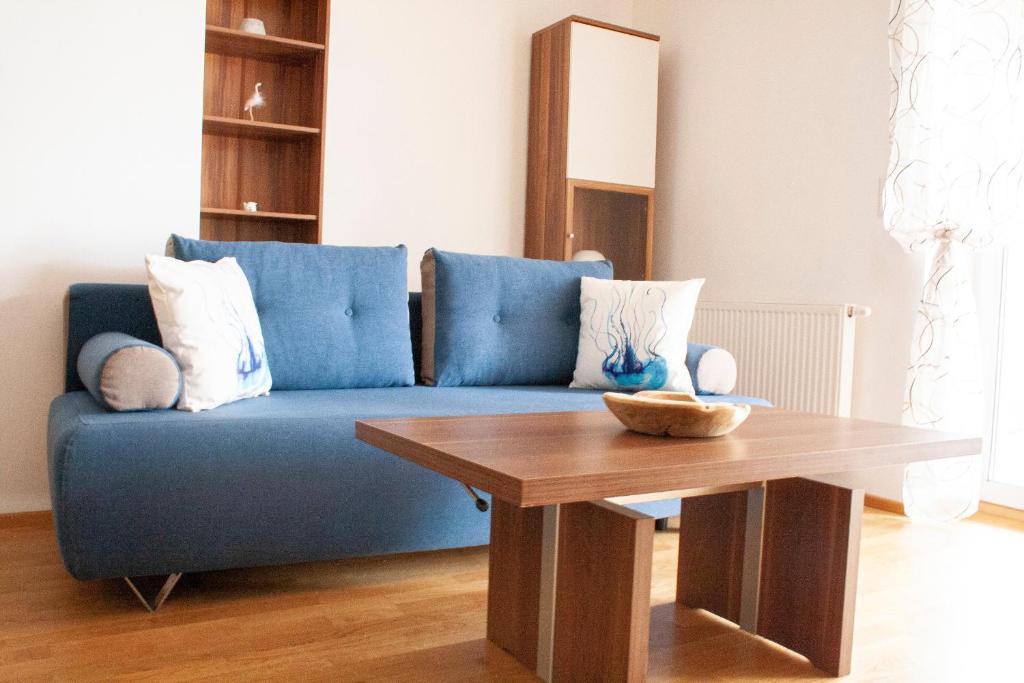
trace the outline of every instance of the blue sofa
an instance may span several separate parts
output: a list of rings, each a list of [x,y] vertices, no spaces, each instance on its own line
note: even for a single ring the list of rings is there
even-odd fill
[[[157,344],[161,341],[145,285],[79,284],[70,288],[66,391],[50,405],[48,436],[49,475],[56,532],[65,567],[75,579],[91,579],[201,571],[487,544],[490,515],[479,512],[459,484],[355,440],[354,420],[367,418],[603,409],[599,391],[573,390],[563,386],[438,387],[418,386],[366,389],[272,391],[269,397],[246,400],[198,414],[169,410],[118,413],[107,411],[83,388],[74,367],[80,348],[96,333],[117,330]],[[414,358],[419,360],[420,296],[412,293],[409,302]],[[678,514],[678,500],[636,506],[657,518]],[[764,401],[734,396],[710,396],[706,399],[760,403]]]

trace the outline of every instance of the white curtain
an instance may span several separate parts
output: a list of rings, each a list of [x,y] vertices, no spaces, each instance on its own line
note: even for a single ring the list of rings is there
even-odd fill
[[[911,348],[904,407],[904,423],[951,431],[981,434],[983,397],[979,382],[978,333],[970,268],[974,250],[999,244],[1020,229],[1024,194],[1024,0],[894,0],[890,31],[890,59],[893,92],[890,119],[891,156],[884,196],[886,230],[910,252],[922,252],[928,259]],[[977,510],[981,477],[979,457],[910,465],[903,481],[906,513],[916,519],[947,520],[970,516]]]

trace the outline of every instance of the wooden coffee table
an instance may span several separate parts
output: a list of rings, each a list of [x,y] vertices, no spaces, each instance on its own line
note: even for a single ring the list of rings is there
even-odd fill
[[[487,637],[545,680],[643,680],[646,676],[654,519],[623,506],[628,503],[667,498],[683,499],[676,601],[689,607],[705,609],[807,657],[818,668],[834,677],[849,673],[863,492],[810,480],[803,477],[980,453],[982,440],[887,424],[756,407],[747,422],[725,438],[688,440],[646,436],[625,430],[608,412],[543,413],[357,421],[356,437],[405,459],[492,494]]]

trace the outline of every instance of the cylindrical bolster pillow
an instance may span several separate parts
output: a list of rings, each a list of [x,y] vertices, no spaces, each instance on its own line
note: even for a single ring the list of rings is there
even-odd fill
[[[723,348],[710,345],[689,343],[686,362],[698,394],[728,394],[735,388],[737,376],[737,366],[735,358],[730,352]]]
[[[77,370],[83,383],[94,398],[106,408],[117,411],[134,411],[172,408],[176,403],[182,387],[182,375],[178,364],[170,353],[158,346],[123,333],[106,332],[95,335],[83,345],[77,360]]]

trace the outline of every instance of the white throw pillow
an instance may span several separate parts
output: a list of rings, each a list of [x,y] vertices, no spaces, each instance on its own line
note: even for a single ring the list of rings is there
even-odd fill
[[[212,408],[240,399],[268,394],[272,385],[259,319],[249,283],[234,257],[223,258],[215,263],[203,261],[184,261],[162,256],[147,256],[148,286],[164,346],[177,360],[182,369],[183,385],[177,406],[179,410],[198,411]]]
[[[576,367],[571,387],[619,390],[657,390],[693,392],[692,380],[686,365],[687,339],[703,279],[675,282],[606,280],[583,277],[581,283],[581,323]]]

